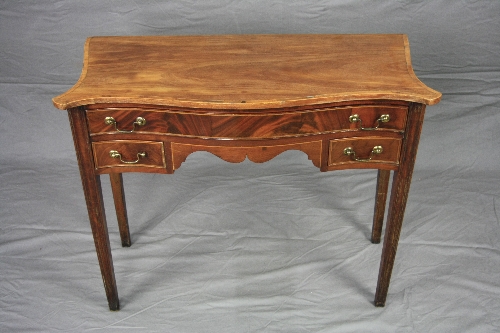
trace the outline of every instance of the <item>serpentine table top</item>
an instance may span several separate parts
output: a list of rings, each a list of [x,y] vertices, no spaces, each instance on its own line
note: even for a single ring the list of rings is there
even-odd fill
[[[231,35],[227,36],[150,36],[128,37],[89,37],[85,46],[84,66],[80,79],[71,90],[53,99],[56,108],[65,109],[77,106],[101,103],[129,103],[162,105],[176,107],[243,110],[250,109],[277,108],[348,101],[377,99],[402,100],[432,105],[439,101],[441,94],[429,88],[419,81],[412,69],[407,35]]]

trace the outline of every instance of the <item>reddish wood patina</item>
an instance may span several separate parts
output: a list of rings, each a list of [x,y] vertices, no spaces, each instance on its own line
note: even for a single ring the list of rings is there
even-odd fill
[[[119,304],[99,178],[101,174],[109,174],[123,247],[131,245],[122,176],[122,172],[150,172],[171,174],[194,152],[207,151],[229,162],[241,162],[247,158],[258,163],[267,161],[287,150],[303,151],[320,171],[360,168],[379,169],[378,174],[372,236],[372,243],[380,243],[390,171],[394,171],[375,305],[383,306],[386,300],[421,130],[425,107],[439,102],[441,94],[427,87],[416,78],[411,66],[408,40],[405,35],[243,35],[235,36],[92,37],[88,39],[85,47],[84,66],[80,79],[71,90],[53,99],[55,107],[68,110],[92,230],[109,306],[113,310],[119,309]]]

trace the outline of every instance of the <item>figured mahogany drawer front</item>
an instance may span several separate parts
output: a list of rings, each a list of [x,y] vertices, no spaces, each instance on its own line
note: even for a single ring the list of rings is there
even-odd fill
[[[220,112],[214,113],[198,113],[190,111],[149,110],[133,109],[102,109],[88,110],[87,114],[91,135],[107,133],[149,133],[196,137],[227,138],[265,138],[286,137],[327,133],[344,130],[383,131],[403,131],[406,123],[407,107],[403,106],[357,106],[351,107],[326,108],[298,111],[267,111],[239,113]]]
[[[369,107],[364,106],[364,107],[351,107],[351,113],[348,118],[350,125],[349,129],[357,129],[365,131],[376,130],[389,130],[404,131],[406,123],[407,112],[407,108],[403,107],[378,107],[380,106]]]
[[[112,141],[104,141],[92,143],[96,169],[99,169],[113,167],[138,167],[161,168],[166,168],[163,142],[142,141],[134,140],[116,140]]]
[[[328,163],[329,166],[352,166],[356,165],[361,168],[365,166],[368,167],[375,167],[380,163],[396,166],[399,164],[399,159],[402,139],[398,138],[370,137],[355,137],[350,138],[330,140]]]

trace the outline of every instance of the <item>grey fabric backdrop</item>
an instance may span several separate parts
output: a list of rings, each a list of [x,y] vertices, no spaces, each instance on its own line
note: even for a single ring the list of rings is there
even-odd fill
[[[136,1],[5,0],[0,2],[0,332],[82,331],[181,332],[500,332],[500,175],[497,169],[500,161],[500,0],[422,1],[400,0],[369,1],[351,0],[295,1],[274,0]],[[122,311],[109,312],[88,222],[67,115],[53,107],[50,99],[71,87],[80,75],[85,37],[98,35],[225,34],[229,33],[408,33],[414,69],[421,80],[444,94],[440,105],[428,107],[399,249],[386,308],[372,306],[381,248],[369,242],[375,182],[375,171],[348,171],[320,173],[301,152],[287,152],[264,164],[229,164],[207,153],[192,154],[175,175],[124,175],[133,246],[121,249],[107,177],[103,177],[104,194]]]

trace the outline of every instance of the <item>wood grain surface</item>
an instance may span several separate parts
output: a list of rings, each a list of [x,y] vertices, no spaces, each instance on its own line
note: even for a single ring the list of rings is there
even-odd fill
[[[398,138],[393,138],[369,136],[367,137],[362,137],[346,138],[330,140],[328,166],[329,170],[334,170],[350,168],[369,168],[388,169],[395,170],[398,166],[402,139]],[[376,146],[382,146],[383,150],[381,154],[374,154],[369,162],[360,162],[353,160],[353,157],[344,154],[344,148],[351,147],[355,152],[357,157],[361,159],[369,159],[372,149]]]
[[[142,168],[156,168],[163,169],[166,167],[165,162],[164,146],[162,142],[155,142],[135,140],[116,140],[114,141],[105,141],[92,143],[92,146],[94,154],[94,161],[96,169],[115,167],[133,167],[142,172]],[[117,151],[121,156],[121,158],[114,158],[110,156],[110,151]],[[145,156],[140,158],[138,156],[139,153],[145,153]],[[138,161],[135,163],[131,163],[134,161]]]
[[[431,105],[439,101],[442,94],[429,88],[417,79],[412,69],[407,35],[252,35],[98,37],[88,38],[85,46],[83,70],[79,80],[71,90],[53,99],[54,105],[61,109],[99,103],[127,103],[165,105],[192,108],[227,109],[260,109],[310,105],[356,100],[379,99],[403,100]]]
[[[406,122],[407,106],[380,106],[370,106],[323,108],[299,111],[267,112],[263,110],[259,112],[233,113],[226,112],[208,113],[199,113],[183,111],[159,110],[152,110],[133,108],[115,108],[92,110],[87,111],[89,126],[92,136],[105,133],[117,133],[117,128],[104,122],[106,117],[113,117],[116,121],[118,130],[132,130],[136,133],[150,133],[200,137],[223,138],[266,138],[296,136],[326,133],[342,130],[358,130],[361,124],[349,122],[349,115],[358,114],[364,127],[372,127],[377,125],[376,120],[383,114],[390,115],[390,121],[380,124],[380,130],[386,130],[403,131]],[[146,124],[142,126],[133,126],[137,116],[146,119]]]

